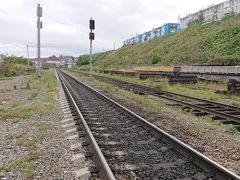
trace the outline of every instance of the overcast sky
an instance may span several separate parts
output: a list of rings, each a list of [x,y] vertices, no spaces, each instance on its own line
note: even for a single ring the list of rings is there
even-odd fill
[[[36,7],[39,2],[43,8],[43,28],[41,31],[42,56],[57,55],[61,54],[66,55],[72,55],[77,56],[81,54],[85,54],[89,52],[89,41],[88,36],[89,30],[88,24],[91,16],[96,20],[95,39],[93,43],[93,52],[98,52],[113,49],[114,41],[117,48],[121,47],[124,40],[133,36],[137,33],[141,33],[169,22],[177,22],[179,14],[182,18],[187,14],[195,12],[202,8],[215,4],[223,2],[223,0],[202,0],[200,1],[186,0],[112,0],[26,0],[0,0],[0,53],[21,56],[27,56],[26,44],[30,45],[30,57],[36,57],[36,40],[37,35],[36,22]]]

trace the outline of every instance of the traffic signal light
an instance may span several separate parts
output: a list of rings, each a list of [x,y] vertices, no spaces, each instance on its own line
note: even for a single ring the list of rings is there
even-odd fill
[[[89,34],[89,38],[90,40],[94,40],[94,33],[90,32]]]
[[[89,26],[90,30],[94,30],[95,28],[95,21],[91,19],[89,22]]]

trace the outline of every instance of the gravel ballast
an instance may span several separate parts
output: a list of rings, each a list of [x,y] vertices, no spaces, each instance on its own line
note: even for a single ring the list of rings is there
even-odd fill
[[[0,159],[0,179],[68,179],[72,179],[76,178],[76,171],[87,167],[91,162],[80,159],[82,161],[72,159],[77,155],[83,151],[81,147],[73,150],[71,149],[73,146],[72,141],[68,140],[67,127],[64,127],[62,122],[66,119],[65,115],[62,109],[60,101],[64,101],[63,93],[60,94],[61,88],[59,82],[56,90],[56,94],[58,91],[58,97],[56,96],[48,102],[46,102],[46,97],[47,95],[44,90],[40,90],[34,100],[28,97],[37,89],[26,89],[27,83],[31,76],[23,76],[19,77],[15,77],[11,80],[0,81],[0,110],[10,108],[15,104],[16,108],[29,107],[34,106],[32,115],[28,118],[23,118],[17,117],[12,118],[0,117],[0,150],[1,154]],[[46,112],[40,113],[34,111],[39,109],[35,108],[36,103],[42,104],[54,108],[52,108]],[[78,138],[74,143],[81,143]],[[55,76],[54,71],[52,71],[52,75]],[[56,79],[55,80],[55,86],[57,86]],[[18,88],[14,89],[14,84]]]
[[[137,96],[138,99],[140,96],[124,91],[117,88],[110,88],[105,84],[94,79],[88,78],[81,76],[75,74],[75,78],[76,77],[93,87],[97,89],[104,94],[112,98],[121,104],[133,111],[147,120],[152,123],[156,125],[170,134],[176,137],[180,140],[191,146],[195,149],[237,174],[240,175],[240,133],[238,132],[233,135],[229,134],[223,127],[218,125],[211,122],[206,121],[193,115],[184,113],[178,110],[173,109],[172,107],[166,106],[162,108],[161,112],[158,112],[138,102],[133,100],[132,96]],[[161,101],[161,99],[157,99],[149,96],[143,98],[151,99],[155,102],[157,101]]]

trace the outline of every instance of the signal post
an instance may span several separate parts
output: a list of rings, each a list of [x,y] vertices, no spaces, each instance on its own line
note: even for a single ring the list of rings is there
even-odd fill
[[[92,42],[94,39],[94,34],[93,30],[95,29],[95,21],[91,18],[89,22],[89,27],[90,31],[89,35],[90,43],[90,74],[92,74]]]

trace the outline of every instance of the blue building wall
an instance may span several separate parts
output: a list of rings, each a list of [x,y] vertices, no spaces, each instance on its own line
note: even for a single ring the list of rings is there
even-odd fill
[[[131,38],[125,41],[124,40],[124,45],[128,45],[133,44],[147,42],[156,37],[160,37],[171,34],[172,33],[179,31],[180,27],[180,24],[176,23],[167,23],[163,25],[148,32],[141,34],[136,37]]]
[[[143,39],[143,35],[141,34],[142,35],[138,35],[138,43],[142,43]]]

